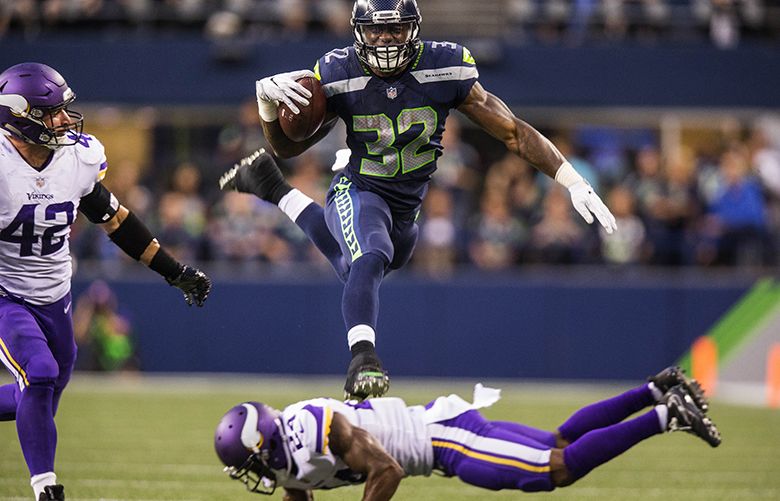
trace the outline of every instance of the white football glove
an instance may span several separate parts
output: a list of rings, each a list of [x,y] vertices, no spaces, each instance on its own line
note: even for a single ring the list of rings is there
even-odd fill
[[[577,172],[569,162],[564,162],[555,174],[555,180],[564,186],[569,190],[573,206],[588,224],[592,224],[594,220],[593,215],[595,215],[599,222],[604,227],[608,234],[612,234],[617,229],[616,220],[614,216],[605,205],[589,183]]]
[[[351,154],[351,150],[348,148],[336,150],[335,159],[331,169],[334,173],[342,170],[346,168],[349,163],[349,161]]]
[[[590,184],[583,179],[568,187],[571,197],[572,203],[575,209],[585,220],[589,224],[593,223],[595,215],[599,222],[605,229],[608,234],[612,234],[617,229],[615,217],[606,206],[595,192]]]
[[[285,103],[294,114],[298,114],[300,110],[295,103],[305,106],[309,104],[308,98],[312,96],[311,92],[295,81],[304,77],[316,77],[311,70],[299,70],[291,72],[278,74],[256,81],[256,93],[260,117],[266,122],[277,121],[278,115],[277,109],[280,103]]]

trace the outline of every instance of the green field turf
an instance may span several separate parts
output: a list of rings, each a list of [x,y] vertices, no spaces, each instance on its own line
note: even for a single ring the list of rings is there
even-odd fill
[[[225,477],[213,450],[213,431],[218,420],[227,409],[243,400],[262,400],[276,407],[318,395],[339,397],[340,379],[295,380],[260,378],[96,378],[77,375],[64,395],[58,417],[59,441],[56,468],[69,500],[234,500],[267,499],[244,491],[242,485]],[[716,450],[694,437],[683,433],[667,434],[647,441],[568,488],[551,493],[492,492],[471,487],[457,480],[435,477],[404,480],[395,498],[401,500],[422,500],[563,499],[624,500],[628,499],[689,500],[780,499],[780,411],[730,405],[714,400],[710,414],[720,428],[725,442]],[[518,420],[542,428],[555,427],[580,406],[629,387],[625,386],[548,385],[511,383],[502,385],[504,398],[484,413],[491,419]],[[17,440],[13,422],[0,424],[0,501],[32,500],[28,476]],[[454,392],[470,400],[472,386],[462,381],[431,383],[394,380],[391,392],[411,403],[423,403],[438,395]],[[322,500],[360,500],[362,488],[350,487],[327,492],[318,492],[315,497]],[[282,499],[280,490],[272,499]]]

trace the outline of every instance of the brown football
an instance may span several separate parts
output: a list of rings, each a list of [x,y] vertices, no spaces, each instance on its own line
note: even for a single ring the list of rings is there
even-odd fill
[[[282,129],[286,136],[293,141],[298,142],[306,140],[315,134],[322,124],[326,113],[326,97],[322,85],[319,80],[313,77],[304,77],[296,81],[313,93],[308,106],[303,106],[296,103],[301,112],[297,114],[292,113],[285,103],[280,103],[278,110],[279,121]]]

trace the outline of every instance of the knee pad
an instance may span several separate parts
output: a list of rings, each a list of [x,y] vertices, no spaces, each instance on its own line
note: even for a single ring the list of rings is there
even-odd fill
[[[30,384],[43,385],[50,385],[53,387],[60,373],[58,365],[51,354],[39,354],[30,358],[24,369],[27,375],[27,379]]]

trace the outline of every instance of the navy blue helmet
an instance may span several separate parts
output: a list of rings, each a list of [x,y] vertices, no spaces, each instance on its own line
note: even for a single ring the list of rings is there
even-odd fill
[[[26,142],[43,146],[53,149],[77,143],[80,139],[83,125],[83,115],[67,108],[75,100],[76,96],[60,73],[45,64],[28,62],[15,65],[0,73],[0,127],[13,136]],[[50,119],[64,109],[69,118],[69,122],[58,126],[53,125]]]
[[[372,68],[382,73],[391,73],[405,66],[415,57],[420,45],[419,31],[422,18],[415,0],[356,0],[353,9],[351,20],[356,53],[362,62]],[[365,30],[377,25],[400,25],[408,25],[407,39],[401,43],[390,45],[369,45],[366,40]]]

